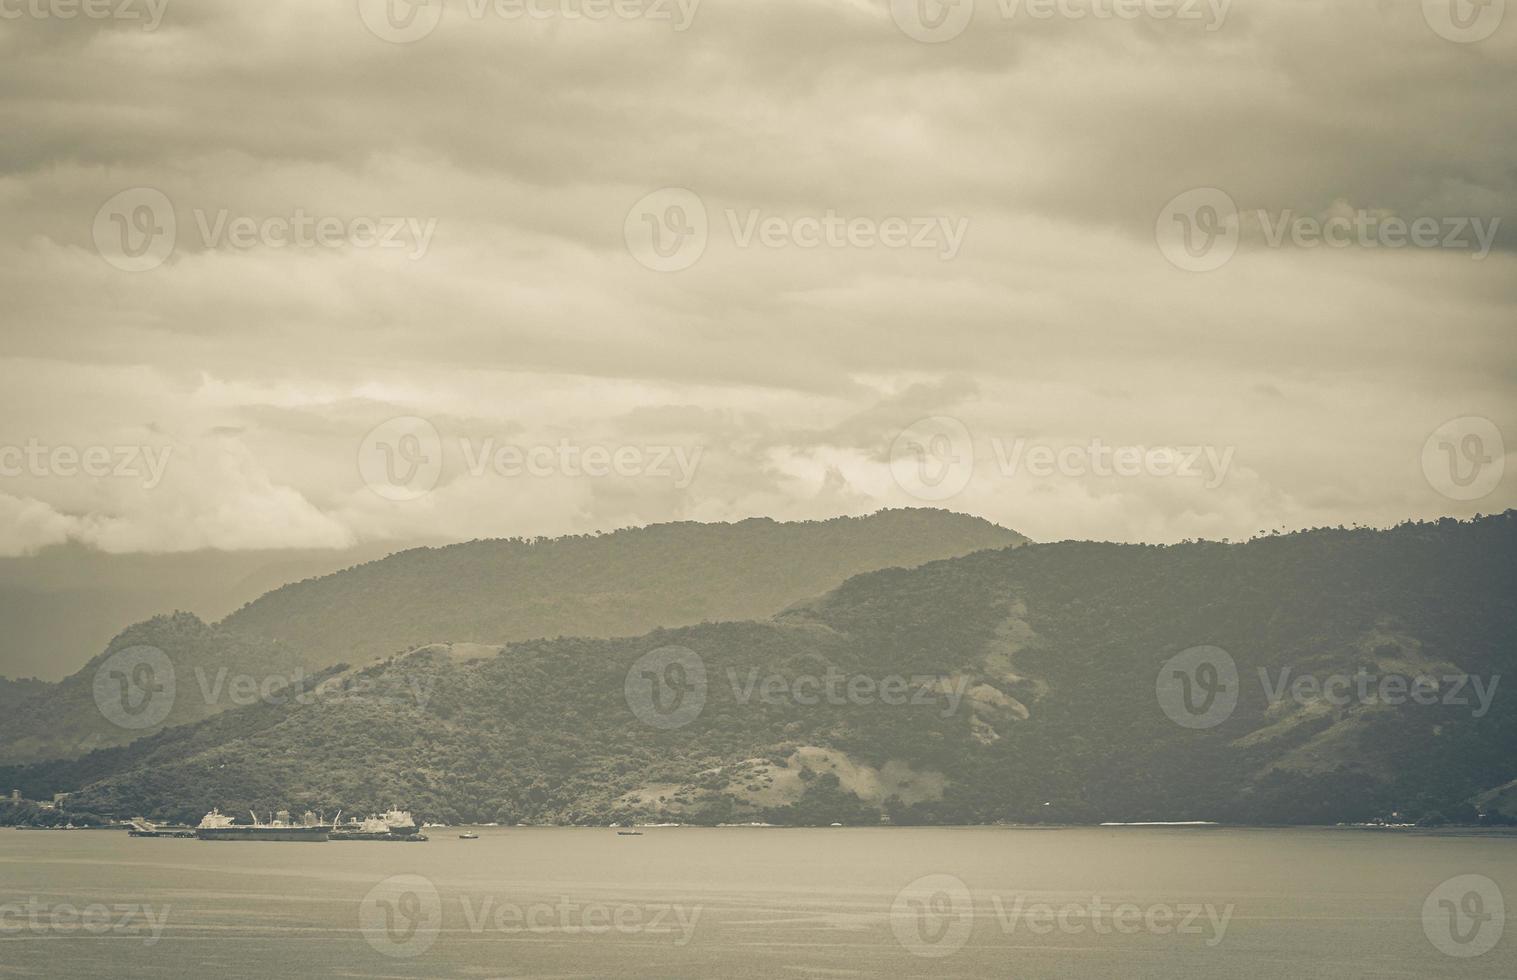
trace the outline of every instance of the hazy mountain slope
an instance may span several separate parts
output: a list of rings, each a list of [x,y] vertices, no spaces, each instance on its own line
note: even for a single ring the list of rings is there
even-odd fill
[[[141,622],[122,632],[79,672],[55,684],[20,682],[21,694],[0,701],[0,763],[73,755],[97,748],[123,744],[164,727],[186,724],[230,707],[259,700],[263,691],[253,691],[235,677],[256,678],[259,685],[272,694],[279,686],[300,680],[303,659],[292,649],[277,643],[233,634],[205,623],[190,613],[178,613]],[[142,647],[162,652],[162,660],[125,659]],[[122,683],[134,687],[123,695]]]
[[[492,540],[405,552],[337,574],[292,584],[263,596],[223,621],[228,629],[282,640],[306,652],[313,662],[360,661],[434,641],[502,642],[560,635],[603,637],[641,634],[653,628],[768,617],[789,604],[824,593],[854,574],[892,566],[906,566],[1024,542],[1023,536],[976,518],[936,510],[908,509],[822,522],[781,523],[759,518],[732,524],[667,524],[600,535],[534,541]]]
[[[202,551],[159,555],[107,554],[76,544],[48,548],[33,556],[0,558],[0,622],[6,625],[0,640],[0,676],[33,676],[56,681],[78,670],[127,625],[174,609],[192,611],[207,621],[221,618],[271,589],[302,578],[325,574],[386,555],[416,542],[371,544],[338,551],[312,549],[232,552]]]
[[[419,549],[276,590],[215,627],[187,614],[156,618],[123,631],[85,668],[56,685],[0,686],[0,708],[13,701],[16,709],[0,713],[0,762],[28,761],[119,745],[173,724],[182,724],[259,697],[246,683],[271,690],[292,679],[301,668],[315,670],[343,660],[359,665],[421,643],[442,640],[497,642],[569,634],[639,634],[657,626],[712,619],[739,620],[770,616],[793,602],[820,594],[860,571],[921,562],[1021,542],[1022,536],[979,519],[933,510],[896,510],[862,518],[787,524],[764,520],[715,525],[680,523],[598,536],[538,541],[482,541],[436,549]],[[161,647],[173,665],[174,692],[154,699],[172,701],[172,712],[158,722],[130,728],[107,719],[96,698],[97,675],[108,655],[139,645]],[[108,703],[141,708],[147,699],[131,676],[122,676],[100,691]],[[163,683],[151,672],[139,675],[148,683]]]
[[[1469,705],[1289,702],[1271,706],[1257,670],[1308,672],[1512,673],[1516,632],[1517,514],[1463,524],[1447,521],[1383,531],[1318,531],[1231,545],[1205,543],[1166,547],[1070,543],[1028,546],[858,576],[825,597],[766,622],[709,624],[617,640],[566,639],[515,644],[496,657],[474,660],[434,647],[341,676],[309,703],[238,710],[124,754],[0,774],[36,792],[82,788],[75,805],[99,811],[197,816],[212,804],[234,809],[280,805],[364,809],[398,800],[445,819],[605,822],[630,819],[731,820],[942,822],[1216,819],[1249,822],[1335,822],[1385,814],[1461,816],[1517,776],[1517,700],[1501,687],[1481,717]],[[1225,648],[1238,666],[1238,707],[1214,728],[1182,728],[1161,710],[1154,685],[1170,656],[1201,643]],[[707,680],[697,713],[681,728],[650,727],[627,686],[649,666],[639,659],[675,644],[698,655]],[[776,678],[774,689],[829,672],[869,679],[856,696],[764,698],[764,678]],[[894,676],[925,697],[894,705],[873,694]],[[655,662],[652,677],[673,676]]]

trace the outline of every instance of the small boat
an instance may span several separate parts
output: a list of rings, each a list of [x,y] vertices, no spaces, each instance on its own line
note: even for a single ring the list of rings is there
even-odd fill
[[[832,827],[842,827],[844,824],[838,822],[834,822],[829,825]]]
[[[459,835],[459,839],[468,840],[472,840],[479,839],[479,835],[476,833],[470,832],[466,832]]]
[[[643,832],[638,830],[617,830],[617,836],[643,836]]]

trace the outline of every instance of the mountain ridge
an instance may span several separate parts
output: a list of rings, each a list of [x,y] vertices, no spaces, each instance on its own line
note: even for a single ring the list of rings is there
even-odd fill
[[[561,635],[636,636],[656,626],[768,615],[836,585],[859,571],[1024,543],[1025,537],[981,519],[939,510],[909,509],[815,522],[780,522],[759,518],[728,524],[685,522],[563,538],[489,539],[406,551],[279,587],[215,624],[188,613],[157,616],[123,629],[76,673],[59,682],[0,683],[0,707],[15,705],[0,717],[0,763],[27,761],[119,745],[168,725],[188,723],[246,699],[246,684],[282,685],[339,662],[362,664],[427,643],[498,643]],[[171,711],[157,724],[138,729],[112,724],[96,707],[93,677],[109,658],[138,645],[166,650],[177,682]]]
[[[432,646],[334,674],[325,693],[307,703],[245,707],[123,752],[107,766],[100,756],[0,773],[33,788],[75,790],[79,807],[185,818],[197,807],[372,806],[402,798],[434,819],[548,823],[674,822],[893,823],[1085,822],[1203,819],[1240,823],[1333,823],[1400,814],[1415,820],[1475,819],[1480,806],[1506,814],[1517,771],[1517,706],[1498,680],[1517,665],[1517,610],[1509,598],[1517,573],[1517,512],[1465,522],[1446,520],[1379,530],[1324,529],[1230,544],[1137,545],[1067,542],[1000,549],[853,576],[825,595],[758,622],[706,623],[627,638],[556,638],[507,643],[496,656]],[[1270,687],[1287,669],[1295,676],[1424,675],[1482,680],[1490,702],[1444,698],[1426,704],[1358,698],[1340,705],[1318,694],[1271,700]],[[1221,649],[1236,666],[1236,707],[1203,728],[1178,724],[1155,684],[1179,655]],[[705,678],[698,713],[673,728],[650,724],[634,685],[677,662]],[[834,671],[840,696],[822,695]]]

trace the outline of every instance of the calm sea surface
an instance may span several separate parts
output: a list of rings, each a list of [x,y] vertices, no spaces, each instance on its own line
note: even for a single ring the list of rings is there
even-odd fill
[[[261,843],[129,838],[121,832],[0,831],[0,976],[224,978],[246,976],[840,978],[852,977],[1309,978],[1517,978],[1517,837],[1337,830],[912,828],[746,829],[650,828],[639,838],[599,829],[484,828],[480,840],[459,840],[457,830],[430,830],[431,842]]]

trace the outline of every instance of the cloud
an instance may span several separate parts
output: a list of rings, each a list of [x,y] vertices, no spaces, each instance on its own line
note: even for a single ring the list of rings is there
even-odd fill
[[[356,541],[575,531],[660,520],[827,516],[915,502],[890,476],[888,449],[900,429],[937,414],[960,418],[993,460],[991,440],[1234,447],[1238,468],[1223,486],[1068,476],[1031,480],[980,472],[950,504],[1039,536],[1166,540],[1292,526],[1493,510],[1517,503],[1510,479],[1476,502],[1440,496],[1419,463],[1424,440],[1449,418],[1489,417],[1512,439],[1516,95],[1512,24],[1476,45],[1439,38],[1415,4],[1231,4],[1224,22],[1006,17],[985,1],[965,34],[945,44],[916,44],[897,29],[884,0],[704,0],[685,32],[658,21],[475,18],[451,0],[435,33],[410,45],[387,44],[366,30],[354,3],[174,4],[156,32],[131,23],[22,19],[0,32],[0,208],[8,233],[0,243],[0,446],[174,446],[162,486],[52,474],[0,478],[4,548],[30,550],[66,536],[112,550],[340,546]],[[1172,267],[1156,246],[1154,221],[1169,200],[1195,186],[1224,188],[1246,214],[1328,216],[1344,212],[1502,220],[1489,258],[1441,248],[1270,248],[1254,233],[1224,267],[1201,275]],[[468,475],[463,444],[677,447],[702,454],[695,478]],[[387,501],[364,484],[357,460],[366,433],[397,415],[429,418],[444,442],[439,484],[416,501]],[[665,275],[638,264],[625,242],[630,208],[663,186],[695,191],[710,222],[705,250],[686,271]],[[126,273],[99,254],[97,211],[119,191],[142,185],[167,195],[176,229],[173,252],[158,268]],[[963,222],[959,251],[744,241],[743,223],[828,218],[875,227],[890,219]],[[331,243],[289,246],[265,230],[306,218],[342,227]],[[362,221],[401,220],[398,248],[359,244]]]

